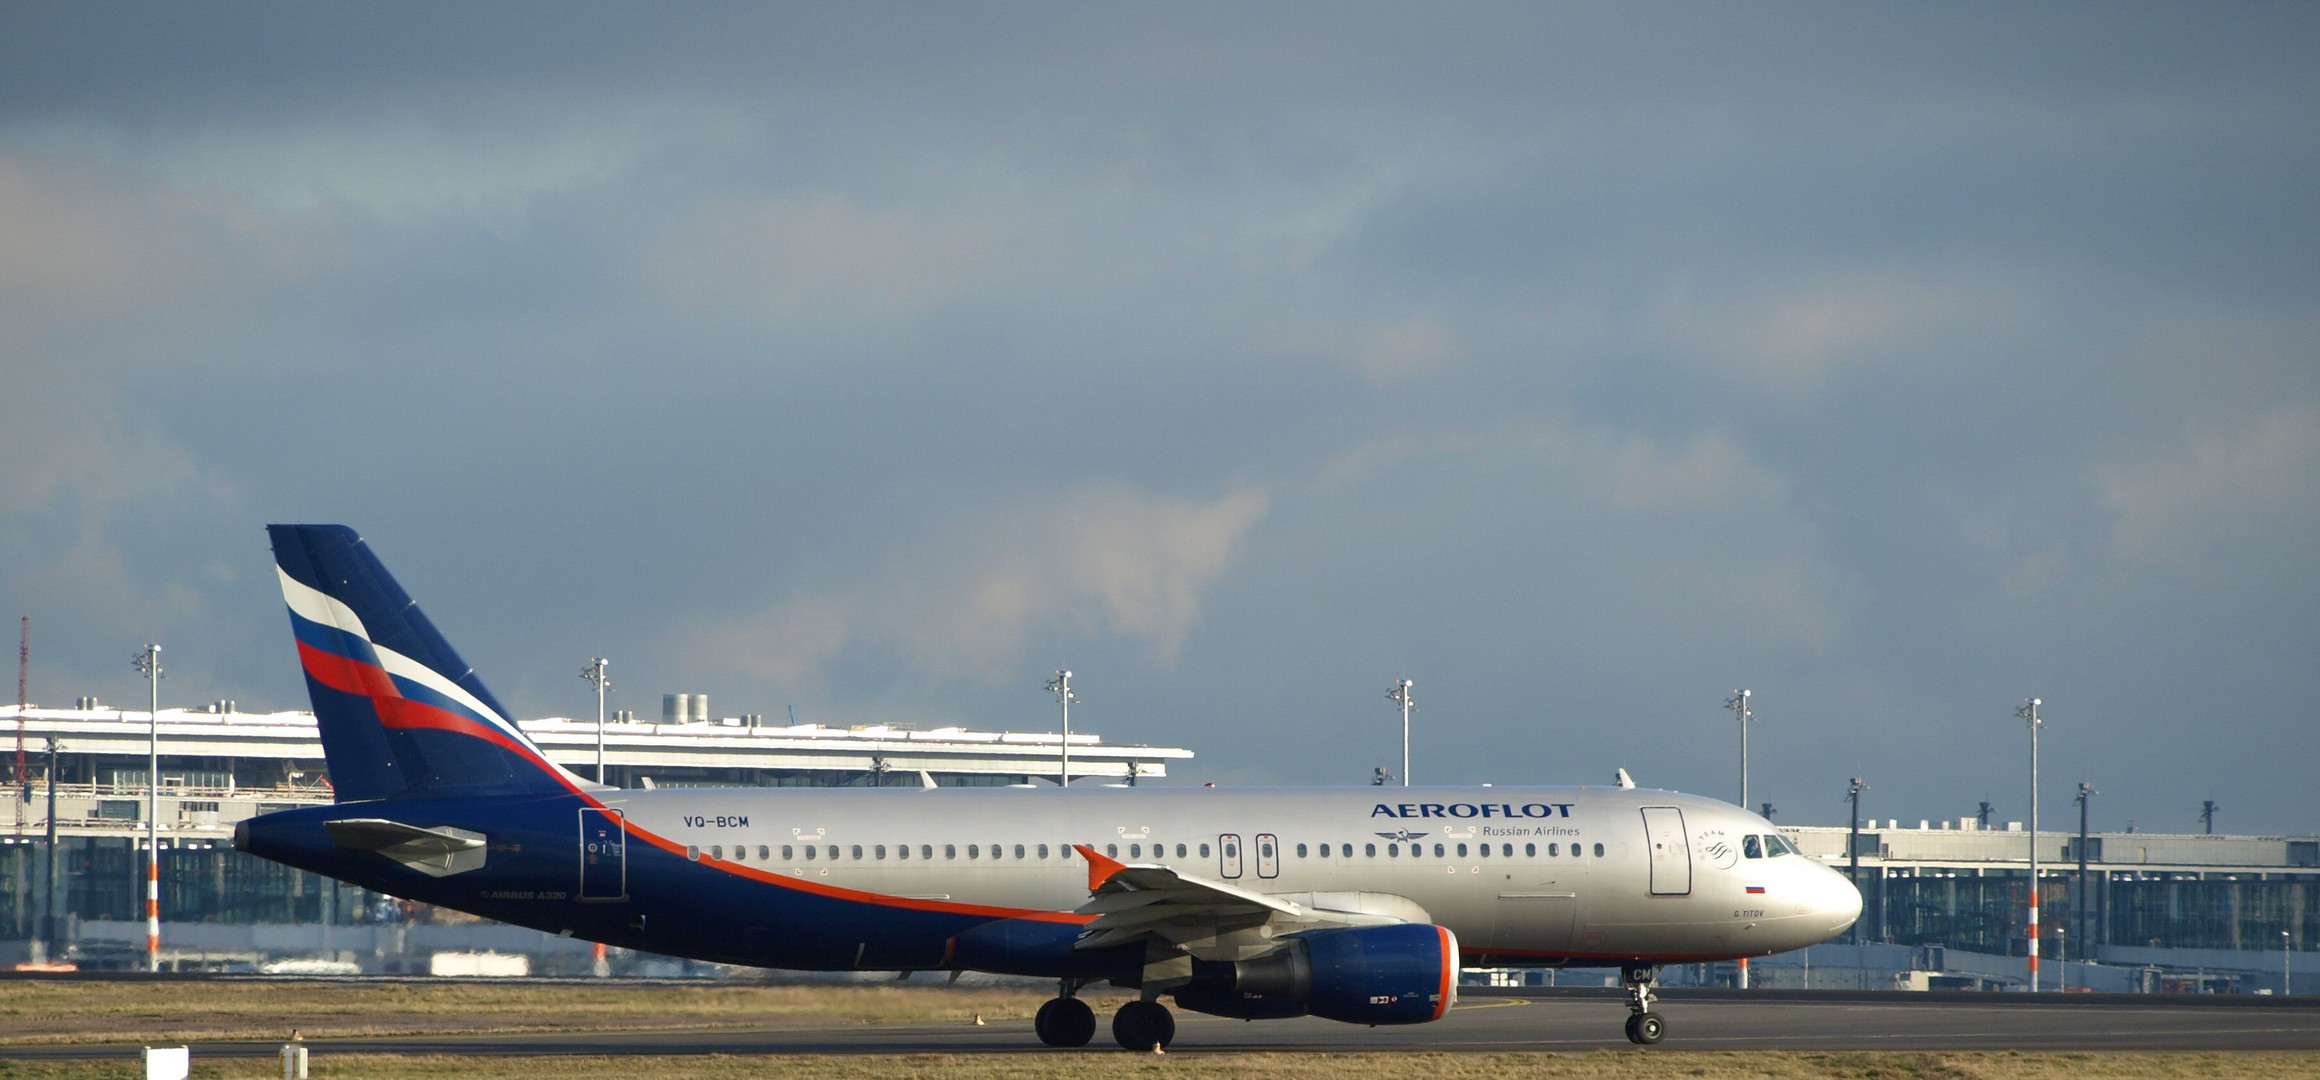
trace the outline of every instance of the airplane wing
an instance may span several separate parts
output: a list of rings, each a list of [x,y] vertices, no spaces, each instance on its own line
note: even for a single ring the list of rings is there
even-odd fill
[[[1088,862],[1091,897],[1077,912],[1097,916],[1085,928],[1075,948],[1094,949],[1150,939],[1198,952],[1197,946],[1239,930],[1251,929],[1276,921],[1303,923],[1313,920],[1313,912],[1302,905],[1223,882],[1198,877],[1158,864],[1122,864],[1082,844],[1074,847]]]

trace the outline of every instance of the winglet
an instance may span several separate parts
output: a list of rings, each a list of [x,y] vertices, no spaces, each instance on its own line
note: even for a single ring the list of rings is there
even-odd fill
[[[1099,888],[1116,873],[1125,868],[1125,864],[1100,854],[1089,845],[1073,845],[1073,849],[1081,854],[1088,861],[1088,888],[1091,893]]]

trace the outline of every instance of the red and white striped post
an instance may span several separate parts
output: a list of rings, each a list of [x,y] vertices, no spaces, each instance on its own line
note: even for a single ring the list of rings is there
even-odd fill
[[[2040,900],[2038,865],[2039,802],[2038,797],[2038,735],[2042,722],[2037,712],[2042,700],[2033,697],[2016,714],[2027,721],[2031,737],[2031,806],[2029,844],[2028,945],[2027,951],[2029,984],[2029,992],[2036,993],[2040,988],[2039,960],[2040,938],[2039,916]]]
[[[147,955],[149,972],[157,972],[159,967],[158,806],[158,684],[164,673],[159,660],[160,646],[149,642],[134,660],[135,667],[148,679],[150,688],[148,795],[146,810],[147,826]]]

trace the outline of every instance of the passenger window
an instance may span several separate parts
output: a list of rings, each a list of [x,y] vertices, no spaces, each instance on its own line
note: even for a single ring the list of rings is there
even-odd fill
[[[1759,836],[1755,835],[1744,835],[1742,845],[1742,853],[1745,858],[1752,859],[1762,858],[1763,854]]]
[[[1537,853],[1535,843],[1526,843],[1525,848],[1525,853],[1526,857],[1535,857]],[[1508,845],[1508,853],[1511,857],[1511,845]]]
[[[1175,846],[1176,856],[1180,858],[1187,857],[1187,849],[1185,844],[1179,843]]]
[[[1466,858],[1469,852],[1467,844],[1461,843],[1456,846],[1457,857],[1461,858]]]
[[[1107,844],[1106,849],[1106,853],[1107,857],[1117,859],[1119,852],[1117,844]]]
[[[783,861],[794,861],[794,854],[793,847],[785,844],[781,849],[781,856]]]
[[[1199,845],[1199,856],[1204,859],[1210,856],[1210,845],[1204,842]]]
[[[1593,855],[1601,858],[1604,854],[1604,846],[1600,843],[1593,844]]]
[[[1548,855],[1552,857],[1560,855],[1559,844],[1551,843],[1548,846]]]
[[[922,853],[922,858],[930,860],[933,858],[933,850],[931,845],[922,845],[921,851]]]
[[[896,850],[897,858],[905,860],[909,859],[909,845],[897,845]]]
[[[1479,845],[1478,851],[1481,857],[1489,857],[1492,853],[1492,845],[1486,843]]]
[[[851,857],[855,860],[861,860],[865,854],[862,845],[853,845],[851,849]]]
[[[947,859],[955,859],[957,856],[957,850],[956,845],[945,844],[944,849],[944,857]]]
[[[887,848],[883,845],[876,845],[874,849],[874,855],[876,859],[883,860],[887,857]]]
[[[1040,859],[1045,859],[1049,857],[1049,846],[1045,844],[1041,844],[1037,846],[1037,854]]]
[[[967,846],[967,856],[970,860],[979,858],[979,846],[971,844]]]
[[[698,861],[701,853],[699,847],[692,845],[688,845],[686,852],[686,858],[690,861]]]
[[[1389,843],[1387,846],[1387,853],[1388,857],[1399,857],[1399,843]]]
[[[758,857],[760,861],[770,861],[770,850],[768,846],[764,845],[759,845],[758,850]]]
[[[1142,853],[1140,844],[1130,844],[1130,858],[1140,858]]]
[[[1370,857],[1375,857],[1377,853],[1376,845],[1373,843],[1368,843],[1364,845],[1365,856]]]
[[[804,845],[804,858],[807,862],[815,859],[815,845]]]
[[[1341,846],[1341,853],[1343,857],[1349,858],[1353,857],[1353,848],[1351,844],[1345,844]]]
[[[1308,856],[1308,845],[1304,843],[1298,843],[1295,848],[1298,858],[1304,858]]]
[[[1021,859],[1025,857],[1025,850],[1024,845],[1019,844],[1015,846],[1014,854],[1016,858]]]
[[[722,860],[724,857],[724,850],[721,845],[714,845],[711,849],[711,858],[714,860]]]

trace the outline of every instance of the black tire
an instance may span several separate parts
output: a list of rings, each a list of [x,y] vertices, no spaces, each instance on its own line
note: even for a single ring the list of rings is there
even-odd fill
[[[1122,1006],[1115,1015],[1112,1032],[1120,1046],[1131,1051],[1148,1052],[1157,1047],[1165,1048],[1172,1041],[1175,1027],[1172,1013],[1157,1002],[1133,1001]]]
[[[1624,1023],[1624,1031],[1626,1038],[1633,1043],[1641,1044],[1642,1040],[1639,1031],[1639,1023],[1643,1014],[1631,1014]]]
[[[1631,1017],[1630,1039],[1641,1045],[1657,1045],[1665,1035],[1664,1017],[1655,1013],[1647,1013]]]
[[[1056,998],[1042,1005],[1035,1016],[1035,1030],[1043,1043],[1051,1047],[1066,1048],[1082,1047],[1091,1041],[1097,1025],[1093,1011],[1083,1002],[1075,998]]]

